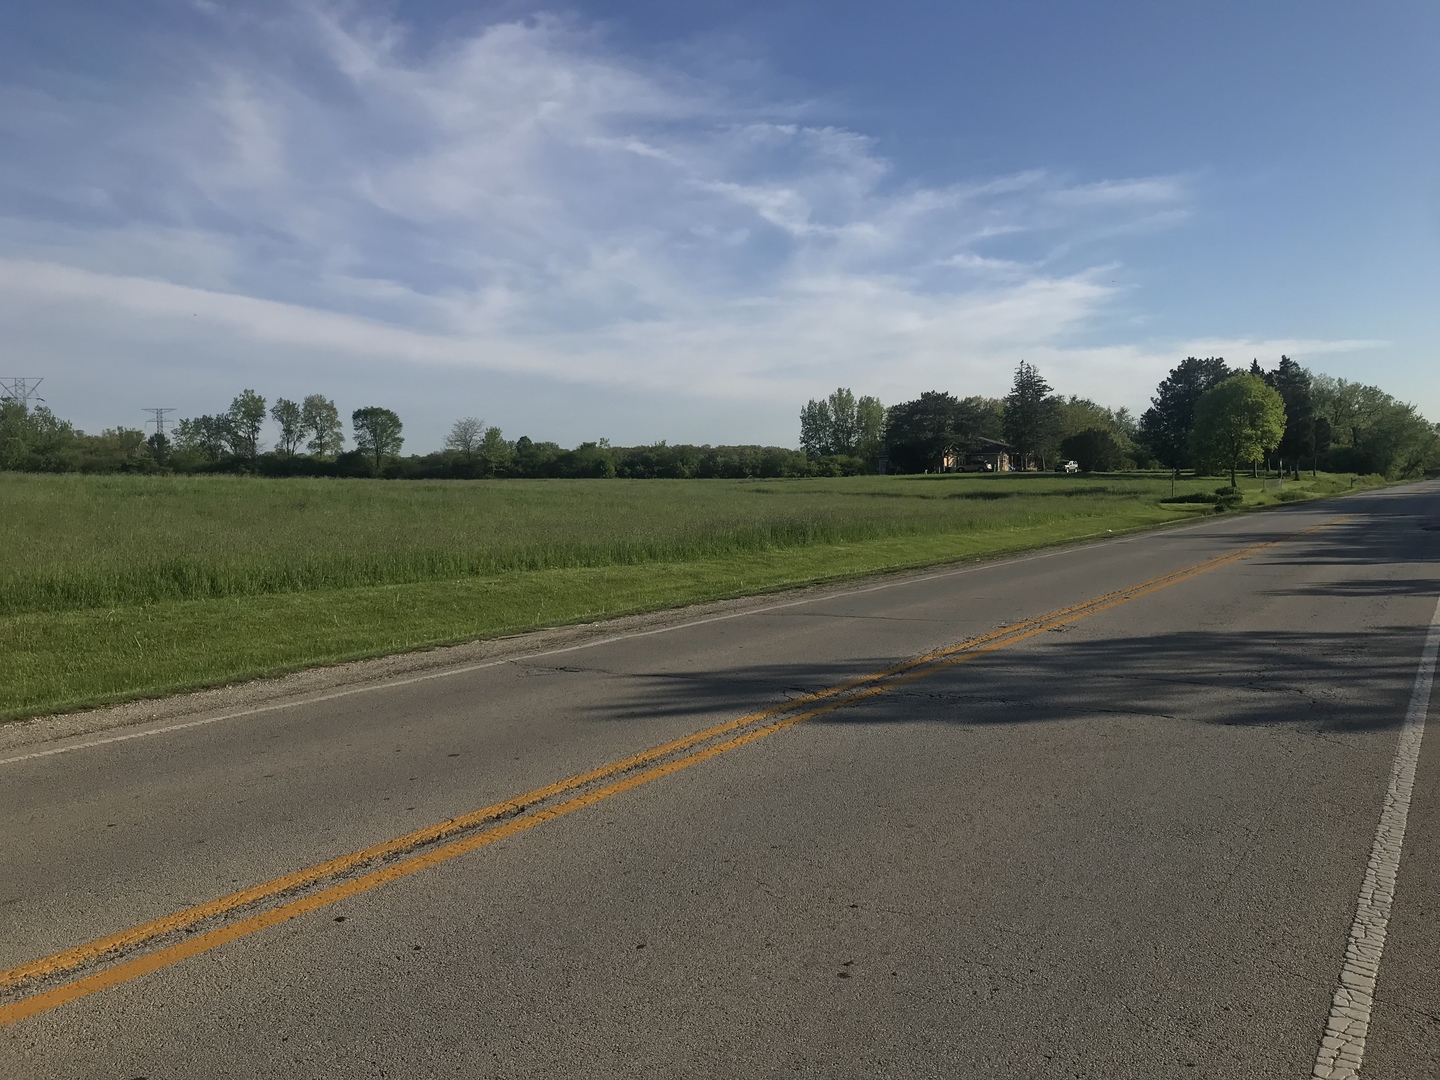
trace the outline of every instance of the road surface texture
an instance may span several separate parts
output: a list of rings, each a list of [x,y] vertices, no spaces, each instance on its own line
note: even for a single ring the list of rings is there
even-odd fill
[[[0,752],[0,1077],[419,1077],[1186,1077],[1440,1077],[1440,730],[1422,738],[1440,624],[1440,485],[1431,483],[1172,529],[1034,556],[757,602],[750,610],[484,665],[175,726],[130,727]]]

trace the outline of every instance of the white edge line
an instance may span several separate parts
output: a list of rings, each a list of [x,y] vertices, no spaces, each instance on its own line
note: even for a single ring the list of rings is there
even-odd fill
[[[520,663],[586,649],[821,602],[1019,564],[1076,552],[1095,545],[1065,546],[1030,555],[964,566],[916,577],[904,577],[855,588],[734,612],[726,613],[652,629],[613,635],[575,644],[439,670],[401,678],[349,687],[331,692],[262,705],[168,725],[127,732],[0,759],[0,767],[137,739],[182,731],[234,719],[320,703],[359,694],[386,690],[441,678],[457,676],[507,664]],[[1232,523],[1234,518],[1166,528],[1140,530],[1143,535],[1169,535]],[[1116,543],[1135,538],[1135,534],[1102,541]]]
[[[0,759],[0,766],[156,735],[180,731],[228,720],[324,702],[354,695],[401,687],[435,679],[453,677],[508,664],[521,663],[601,646],[819,602],[964,574],[999,564],[986,564],[888,582],[734,612],[724,613],[661,627],[606,636],[575,644],[468,664],[420,674],[349,687],[322,694],[267,704],[159,727],[107,736],[61,747]],[[1031,561],[1059,554],[1059,550],[1007,561],[1007,564]]]
[[[1440,646],[1440,600],[1436,603],[1414,682],[1414,686],[1400,736],[1380,818],[1360,892],[1330,1012],[1312,1073],[1312,1080],[1352,1080],[1359,1075],[1370,1025],[1380,964],[1393,903],[1405,831]]]

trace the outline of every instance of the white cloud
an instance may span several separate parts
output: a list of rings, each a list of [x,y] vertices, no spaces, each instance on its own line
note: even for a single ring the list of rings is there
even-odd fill
[[[1064,386],[1126,401],[1132,371],[1163,372],[1188,346],[1081,348],[1074,343],[1109,310],[1118,292],[1111,254],[1086,261],[1086,243],[1184,219],[1188,185],[1174,176],[1076,183],[1043,169],[929,187],[907,184],[863,134],[814,120],[788,101],[763,110],[718,86],[621,58],[578,25],[550,17],[495,25],[425,52],[412,47],[401,26],[313,7],[275,24],[221,14],[239,48],[210,49],[157,84],[101,104],[80,95],[46,105],[68,122],[52,143],[21,115],[34,99],[18,91],[0,98],[0,121],[35,148],[35,170],[0,173],[10,191],[50,189],[48,213],[0,218],[0,283],[27,303],[0,305],[0,327],[38,356],[49,324],[24,311],[57,311],[178,352],[195,334],[224,334],[238,357],[279,345],[302,358],[533,373],[558,379],[729,400],[796,398],[845,382],[892,399],[937,385],[994,389],[1021,356],[1065,365]]]
[[[1049,198],[1055,204],[1077,206],[1098,205],[1142,206],[1147,207],[1171,205],[1184,197],[1184,186],[1175,177],[1155,177],[1142,179],[1110,180],[1072,186],[1050,193]]]

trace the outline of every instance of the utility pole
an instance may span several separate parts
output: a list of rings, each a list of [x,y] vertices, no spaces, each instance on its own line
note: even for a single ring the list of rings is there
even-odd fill
[[[146,408],[142,410],[152,414],[152,420],[145,421],[147,425],[154,424],[156,433],[163,438],[165,433],[165,425],[175,423],[167,420],[167,414],[176,410],[172,408]]]
[[[38,393],[38,387],[44,378],[17,377],[0,378],[0,400],[16,402],[28,411],[30,401],[43,402]]]

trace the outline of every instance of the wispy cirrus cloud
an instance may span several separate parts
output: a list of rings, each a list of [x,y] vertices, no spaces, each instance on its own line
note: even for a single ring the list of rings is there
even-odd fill
[[[0,279],[36,307],[76,311],[123,336],[174,343],[219,329],[243,348],[284,344],[296,354],[535,373],[571,383],[603,383],[727,399],[801,395],[843,381],[892,397],[1044,355],[1073,367],[1082,386],[1113,378],[1116,364],[1150,364],[1161,354],[1126,345],[1077,345],[1125,288],[1110,255],[1086,254],[1097,239],[1183,221],[1193,198],[1184,177],[1163,176],[1078,181],[1042,169],[927,186],[907,182],[865,135],[818,119],[803,103],[755,104],[755,95],[623,57],[578,23],[548,16],[490,25],[421,49],[397,22],[304,5],[266,18],[216,11],[226,35],[190,47],[152,81],[104,98],[82,86],[8,87],[0,98],[0,123],[31,155],[0,170]],[[15,305],[0,314],[38,350],[44,347]]]

